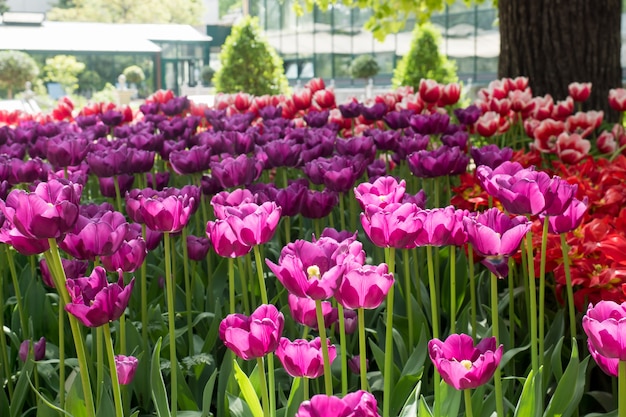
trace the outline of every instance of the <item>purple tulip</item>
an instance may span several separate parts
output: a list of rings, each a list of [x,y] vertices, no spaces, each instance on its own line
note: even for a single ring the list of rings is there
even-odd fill
[[[275,197],[275,201],[278,206],[281,207],[281,215],[293,217],[301,212],[301,208],[306,194],[308,191],[308,182],[304,178],[303,181],[292,181],[286,188],[278,189]]]
[[[219,335],[225,346],[231,350],[238,356],[245,360],[262,357],[269,353],[274,352],[278,346],[283,331],[284,323],[284,316],[277,309],[274,305],[263,304],[256,309],[249,317],[242,314],[231,314],[221,321],[219,328]]]
[[[110,148],[89,152],[86,157],[86,160],[92,173],[98,177],[111,177],[122,174],[128,173],[130,164],[129,153],[127,145],[123,144],[118,149]]]
[[[147,173],[147,186],[155,190],[162,190],[169,185],[170,173],[168,172],[158,172],[155,174],[151,173]]]
[[[458,175],[466,171],[469,160],[469,158],[458,146],[450,147],[444,145],[433,151],[418,151],[411,154],[407,157],[407,161],[409,168],[414,175],[423,178],[431,178],[449,175]]]
[[[331,416],[336,417],[380,417],[377,410],[377,405],[376,398],[369,392],[360,390],[360,391],[349,393],[342,398],[321,394],[315,395],[309,400],[302,402],[295,416],[296,417],[327,417]]]
[[[79,210],[78,206],[82,188],[79,184],[74,184],[66,180],[59,180],[39,183],[32,194],[19,189],[12,190],[6,198],[6,202],[0,201],[0,208],[9,222],[25,237],[38,239],[59,238],[73,227],[78,218]]]
[[[38,341],[33,344],[33,359],[36,361],[40,361],[45,358],[46,346],[46,341],[45,337],[41,337]],[[26,363],[31,345],[31,340],[24,340],[21,344],[19,350],[19,357],[22,361]]]
[[[129,155],[128,154],[129,159],[128,170],[125,172],[128,174],[142,174],[151,171],[154,165],[155,157],[155,152],[144,150],[130,148],[128,149]]]
[[[86,326],[91,327],[98,327],[104,324],[118,319],[124,312],[130,299],[132,289],[134,285],[135,279],[133,278],[128,285],[124,286],[123,277],[121,273],[118,282],[112,284],[108,283],[105,269],[98,266],[93,271],[89,277],[79,278],[72,280],[67,280],[66,286],[71,298],[71,302],[65,306],[66,311],[73,315]]]
[[[172,151],[169,155],[169,161],[176,173],[180,175],[192,174],[208,170],[211,163],[211,157],[212,153],[210,147],[201,145],[199,146],[194,146],[188,150],[178,150]]]
[[[311,379],[317,378],[324,374],[324,364],[322,356],[321,339],[318,337],[310,341],[302,339],[297,339],[292,341],[282,336],[276,349],[276,355],[289,375],[293,377],[303,377]],[[329,363],[332,363],[337,355],[336,348],[327,338],[326,342],[328,346]]]
[[[114,177],[98,177],[100,193],[105,197],[112,198],[116,198],[115,181]],[[117,176],[118,185],[120,191],[120,195],[125,195],[132,187],[135,179],[134,175],[125,174],[121,174]]]
[[[608,375],[614,377],[618,377],[618,372],[619,358],[609,358],[602,355],[598,353],[598,352],[592,343],[590,338],[588,340],[588,349],[591,355],[596,363],[600,368],[604,372]]]
[[[266,263],[270,269],[289,292],[299,297],[307,297],[318,300],[328,299],[332,297],[346,269],[345,265],[336,261],[338,254],[348,248],[349,244],[344,242],[340,243],[331,238],[321,238],[315,242],[309,242],[305,240],[298,240],[289,243],[282,249],[277,265],[266,258]]]
[[[552,197],[547,203],[542,213],[542,214],[550,216],[556,216],[561,215],[569,208],[578,188],[578,184],[571,184],[557,176],[553,176],[551,180],[549,190]]]
[[[573,198],[570,204],[561,215],[551,216],[547,219],[549,223],[548,228],[549,233],[558,234],[570,232],[578,228],[582,222],[588,208],[588,197],[585,196],[583,201]]]
[[[11,164],[12,174],[10,183],[13,185],[23,183],[33,183],[38,180],[45,181],[47,177],[47,172],[49,171],[49,167],[39,158],[35,158],[29,160],[23,161],[20,159],[12,159]]]
[[[441,138],[441,142],[445,145],[451,147],[459,147],[464,153],[467,152],[468,143],[469,139],[469,133],[462,131],[457,131],[450,134],[444,134]]]
[[[476,122],[481,115],[482,112],[478,106],[473,104],[463,109],[459,108],[454,110],[454,113],[460,123],[467,126],[472,125]]]
[[[73,257],[82,260],[94,260],[100,256],[107,256],[111,255],[118,250],[122,243],[128,230],[129,226],[125,218],[121,213],[114,211],[110,211],[92,219],[88,218],[81,215],[72,230],[68,232],[58,246]]]
[[[476,166],[485,165],[492,169],[494,169],[503,163],[511,160],[513,152],[513,148],[507,147],[501,148],[494,144],[488,144],[479,148],[475,147],[471,147],[470,152]]]
[[[207,222],[206,233],[216,253],[221,256],[232,258],[244,256],[252,250],[252,246],[244,244],[238,237],[226,220],[221,220]]]
[[[103,267],[110,272],[114,272],[120,269],[124,272],[133,272],[139,268],[143,263],[147,254],[148,248],[147,242],[141,237],[141,226],[136,223],[129,225],[128,230],[120,246],[116,252],[111,255],[99,257]],[[153,232],[149,229],[146,229],[146,237],[153,235],[158,235],[158,239],[157,244],[153,243],[152,250],[160,243],[161,233]]]
[[[474,249],[478,255],[485,257],[482,262],[488,269],[499,277],[504,277],[508,275],[508,258],[517,252],[522,240],[530,228],[531,223],[523,216],[511,217],[496,208],[492,208],[475,216],[468,216],[463,219],[463,223],[468,236],[468,242],[472,244]]]
[[[365,265],[357,269],[352,269],[344,275],[335,293],[335,297],[338,303],[344,307],[350,309],[356,309],[360,308],[369,309],[375,309],[381,305],[394,282],[393,274],[388,272],[388,267],[385,263],[377,266],[371,265]]]
[[[464,227],[463,222],[464,217],[469,214],[466,210],[455,209],[452,205],[444,208],[438,208],[427,210],[422,210],[418,212],[418,217],[420,218],[422,225],[415,242],[418,247],[429,245],[438,247],[454,245],[455,246],[463,246],[467,241],[467,234]]]
[[[363,182],[354,188],[354,195],[363,210],[370,204],[383,208],[389,204],[401,202],[406,190],[406,181],[402,179],[399,183],[397,179],[391,176],[377,178],[373,183]]]
[[[12,222],[5,220],[0,228],[0,242],[10,245],[18,252],[26,256],[28,256],[42,253],[50,249],[48,239],[38,239],[29,237],[24,235],[10,223]]]
[[[118,380],[120,385],[126,385],[130,384],[133,380],[137,369],[138,363],[138,358],[131,356],[119,355],[115,355],[114,357],[117,375],[118,375]]]
[[[437,113],[433,113],[431,114],[414,114],[409,120],[409,124],[414,132],[424,135],[434,135],[446,133],[450,122],[450,118],[447,114]]]
[[[227,157],[219,162],[214,162],[210,164],[211,171],[211,175],[215,177],[224,188],[228,188],[248,185],[258,179],[263,169],[263,164],[255,158],[251,158],[244,154],[235,158]]]
[[[626,361],[626,302],[619,304],[613,301],[608,301],[602,300],[595,305],[589,304],[588,309],[582,320],[583,329],[589,338],[589,342],[597,352],[599,354],[607,358],[616,359],[620,361]]]
[[[226,215],[224,219],[234,232],[238,239],[243,245],[254,246],[269,242],[273,236],[280,220],[281,214],[281,209],[273,202],[267,202],[260,205],[253,203],[242,204],[236,207],[230,207],[226,208]]]
[[[416,205],[409,203],[392,203],[383,208],[373,205],[368,205],[361,215],[361,223],[365,232],[373,243],[380,247],[392,247],[400,249],[415,247],[415,240],[419,233],[422,227],[418,214],[420,210]]]
[[[472,338],[464,334],[452,334],[443,342],[438,339],[431,340],[428,345],[429,355],[433,363],[444,381],[458,390],[473,389],[485,384],[490,380],[501,360],[503,351],[502,345],[497,347],[495,337],[490,337],[482,340],[479,344],[475,346]]]
[[[350,119],[358,117],[361,113],[361,109],[360,104],[356,99],[353,99],[348,102],[343,104],[337,105],[341,113],[343,118]]]
[[[338,196],[336,192],[324,190],[325,191],[307,190],[303,196],[302,203],[300,209],[300,213],[304,218],[314,219],[323,218],[329,215],[332,210],[338,203]]]
[[[377,150],[382,151],[395,151],[398,147],[401,140],[402,135],[402,131],[396,130],[390,130],[370,129],[363,134],[367,135],[372,137]]]
[[[348,360],[348,368],[351,372],[355,374],[360,375],[360,355],[356,355],[354,356]],[[366,362],[366,369],[369,369],[369,359],[366,359],[365,364]]]
[[[182,195],[172,195],[165,197],[157,196],[151,197],[139,196],[139,210],[147,227],[155,231],[173,233],[181,231],[188,223],[195,204],[195,199],[187,194]]]
[[[211,243],[209,239],[205,237],[199,237],[192,235],[188,235],[187,237],[188,257],[190,260],[199,261],[203,260],[206,256],[210,247],[211,247]]]
[[[409,134],[404,135],[399,139],[396,147],[395,148],[395,152],[392,156],[393,161],[399,164],[403,161],[407,159],[408,156],[416,152],[427,150],[430,143],[430,136],[415,133],[411,135]]]
[[[364,103],[359,104],[360,108],[360,112],[363,117],[367,120],[372,121],[381,120],[386,113],[387,113],[388,109],[386,104],[382,102],[375,102],[374,104],[368,105]]]
[[[71,259],[61,258],[62,264],[65,273],[66,279],[75,279],[84,276],[87,270],[88,265],[88,261],[73,260]],[[43,282],[49,287],[54,288],[55,286],[51,273],[47,265],[45,258],[42,258],[39,263],[41,273]]]
[[[308,113],[303,116],[304,120],[308,126],[313,128],[317,128],[325,126],[328,121],[329,114],[329,110],[315,111],[317,110],[309,110]]]
[[[318,324],[316,314],[316,301],[307,297],[299,297],[290,292],[288,298],[288,302],[292,318],[298,323],[317,330]],[[321,303],[324,322],[326,328],[330,327],[337,319],[337,309],[333,308],[329,301],[322,301]]]
[[[100,114],[100,118],[103,123],[108,126],[111,127],[120,125],[124,121],[124,116],[122,112],[114,109],[109,109],[111,110],[107,110]]]
[[[225,190],[214,195],[211,200],[211,204],[214,209],[215,218],[222,220],[226,217],[226,207],[236,207],[242,204],[255,203],[256,199],[255,195],[248,189],[237,188],[231,192]]]
[[[402,110],[388,112],[387,114],[383,116],[383,120],[384,120],[391,130],[398,130],[403,129],[409,127],[409,121],[411,117],[415,112],[414,110],[410,109],[400,109]]]
[[[295,167],[301,165],[301,156],[302,144],[297,143],[295,140],[285,139],[276,139],[268,142],[263,148],[267,156],[267,168],[278,167]]]
[[[361,156],[348,157],[336,155],[330,158],[318,158],[305,164],[304,168],[304,172],[314,184],[323,184],[328,190],[343,193],[348,191],[353,188],[355,183],[364,173],[367,166],[367,161]]]
[[[373,161],[376,153],[376,149],[373,138],[370,136],[355,136],[348,138],[338,138],[335,143],[335,147],[339,155],[347,156],[351,156],[359,155],[363,156],[366,161]]]
[[[74,134],[64,133],[50,138],[47,143],[47,151],[46,155],[49,162],[55,167],[59,168],[78,165],[83,161],[88,151],[88,141],[85,137],[81,137]]]

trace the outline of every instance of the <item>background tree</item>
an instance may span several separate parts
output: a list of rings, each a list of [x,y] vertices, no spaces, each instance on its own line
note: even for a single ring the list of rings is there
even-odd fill
[[[70,1],[66,0],[46,13],[47,19],[53,21],[82,21],[116,23],[172,23],[198,25],[203,12],[203,5],[202,0],[93,0]]]
[[[593,82],[592,97],[584,104],[589,108],[603,109],[608,116],[608,89],[621,86],[621,68],[620,61],[622,0],[574,0],[564,1],[542,0],[492,0],[498,5],[501,40],[498,77],[527,76],[534,93],[539,94],[549,93],[557,100],[565,97],[568,84],[574,81]],[[455,0],[337,0],[346,6],[372,9],[372,15],[365,25],[381,41],[387,34],[394,33],[403,28],[408,18],[414,16],[420,21],[427,20],[431,11],[442,11],[447,1],[450,5]],[[310,9],[316,3],[323,11],[328,8],[331,0],[300,0]],[[477,0],[473,3],[481,3],[486,0]],[[610,113],[611,118],[616,118],[615,113]],[[465,0],[465,4],[471,4],[471,0]]]
[[[78,75],[85,70],[85,64],[81,62],[78,62],[74,56],[66,55],[57,55],[52,58],[46,59],[43,70],[45,82],[55,82],[60,84],[64,89],[67,94],[70,94],[78,88]]]
[[[7,89],[7,95],[10,100],[13,96],[13,91],[24,89],[26,81],[34,82],[39,74],[39,68],[33,58],[29,55],[23,52],[17,51],[0,51],[0,88]]]
[[[359,56],[353,60],[350,66],[350,73],[352,78],[362,79],[366,79],[371,78],[378,74],[380,68],[376,60],[373,56],[368,54],[364,54]]]
[[[202,83],[207,86],[210,85],[215,74],[215,70],[209,65],[206,65],[202,67],[202,68],[200,76]]]
[[[123,71],[123,73],[126,78],[126,81],[131,84],[135,84],[137,86],[141,84],[145,79],[145,75],[143,71],[140,66],[134,65],[130,65],[132,66],[126,67]]]
[[[9,11],[9,7],[7,3],[7,0],[0,0],[0,14],[5,12],[8,11]]]
[[[441,83],[449,83],[457,81],[455,62],[450,60],[444,55],[440,53],[439,46],[441,42],[441,34],[431,23],[427,22],[420,25],[416,25],[413,31],[410,49],[398,63],[394,71],[392,82],[395,88],[402,85],[414,87],[417,91],[421,79],[433,79]]]
[[[226,40],[220,54],[221,68],[217,70],[213,80],[217,92],[232,93],[243,91],[254,95],[277,94],[287,92],[289,88],[287,79],[284,72],[283,62],[274,49],[261,34],[257,18],[247,16],[234,26],[231,33]]]

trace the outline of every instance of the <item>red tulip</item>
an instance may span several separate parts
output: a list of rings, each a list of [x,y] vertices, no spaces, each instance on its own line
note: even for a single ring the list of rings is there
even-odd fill
[[[576,102],[582,102],[586,101],[589,97],[591,91],[592,83],[585,83],[573,82],[568,85],[568,92],[572,99]]]

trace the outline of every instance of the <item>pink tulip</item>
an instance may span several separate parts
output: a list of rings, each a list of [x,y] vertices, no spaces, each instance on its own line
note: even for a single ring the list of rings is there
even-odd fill
[[[613,301],[603,301],[598,302],[594,307],[591,303],[586,313],[583,317],[582,323],[583,329],[589,338],[589,342],[595,349],[597,353],[607,358],[619,359],[621,361],[626,361],[626,302],[619,304]]]
[[[350,309],[356,309],[360,308],[369,309],[375,309],[381,305],[394,282],[393,274],[389,273],[387,264],[380,264],[379,266],[365,265],[360,268],[351,270],[345,274],[335,294],[338,303],[344,307]]]
[[[452,334],[443,342],[438,339],[431,340],[428,345],[429,355],[431,359],[444,381],[458,390],[473,389],[485,384],[490,380],[501,360],[503,351],[502,345],[496,348],[496,337],[484,338],[476,347],[471,336],[463,334]]]
[[[360,391],[349,393],[342,398],[320,394],[313,396],[310,400],[302,402],[295,416],[296,417],[380,417],[377,410],[377,405],[376,398],[369,392],[360,390]]]
[[[118,376],[119,384],[122,385],[126,385],[130,384],[133,380],[137,369],[138,363],[138,358],[131,356],[119,355],[115,355],[114,359]]]
[[[421,209],[416,205],[411,203],[392,203],[383,208],[372,205],[368,205],[363,213],[361,213],[361,223],[367,235],[374,244],[380,247],[392,247],[401,249],[415,247],[415,240],[422,226],[418,213]]]
[[[310,298],[302,298],[290,293],[288,296],[288,302],[292,318],[298,323],[309,327],[313,329],[318,329],[318,324],[316,314],[316,301]],[[324,318],[325,327],[330,327],[337,319],[337,309],[333,308],[329,301],[322,301],[322,314]]]
[[[238,356],[245,360],[262,357],[271,352],[274,352],[278,346],[284,325],[284,316],[277,309],[274,305],[269,305],[265,304],[258,307],[249,317],[241,314],[230,314],[220,323],[219,330],[219,335],[224,344]]]
[[[376,179],[373,183],[363,182],[354,188],[354,194],[362,209],[371,204],[378,206],[382,208],[391,203],[400,203],[406,190],[406,184],[405,180],[397,181],[393,176],[386,176]]]
[[[586,101],[589,97],[591,91],[592,83],[585,83],[573,82],[568,85],[568,92],[572,99],[576,102],[582,102]]]
[[[626,89],[622,88],[610,89],[608,97],[610,107],[618,112],[622,112],[626,111]]]
[[[293,377],[304,377],[312,379],[317,378],[324,373],[324,365],[321,346],[321,339],[317,337],[311,341],[300,339],[292,341],[282,336],[276,350],[276,355],[289,375]],[[335,346],[330,344],[329,340],[327,339],[329,358],[329,363],[333,362],[337,355]]]

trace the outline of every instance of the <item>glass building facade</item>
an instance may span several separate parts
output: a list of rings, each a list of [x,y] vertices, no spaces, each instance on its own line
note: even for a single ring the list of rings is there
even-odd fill
[[[316,6],[312,12],[297,16],[293,8],[293,0],[250,0],[250,13],[259,17],[259,21],[271,45],[277,50],[284,60],[286,75],[292,84],[318,77],[333,81],[338,86],[357,84],[362,81],[350,79],[349,67],[354,58],[363,54],[373,54],[381,70],[374,80],[375,84],[389,84],[398,60],[408,51],[415,21],[408,21],[406,27],[400,33],[388,35],[383,42],[378,41],[363,26],[370,17],[370,10],[350,8],[340,4],[330,4],[327,10],[321,10]],[[457,62],[458,77],[466,82],[471,80],[479,82],[494,79],[497,72],[497,59],[499,52],[499,32],[495,25],[496,11],[490,3],[467,8],[462,1],[447,7],[443,12],[433,14],[431,20],[442,33],[441,52]]]

